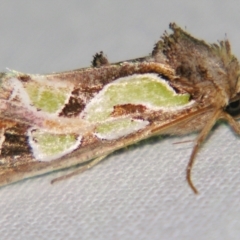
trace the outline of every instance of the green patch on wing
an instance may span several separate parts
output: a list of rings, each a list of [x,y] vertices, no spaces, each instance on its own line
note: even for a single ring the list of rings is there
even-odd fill
[[[110,132],[115,131],[117,129],[125,129],[127,128],[136,126],[138,124],[134,121],[133,121],[129,118],[125,119],[121,119],[117,121],[113,121],[105,123],[102,124],[97,127],[97,132],[102,134],[106,134]]]
[[[94,122],[103,121],[110,117],[113,110],[114,106],[118,105],[127,104],[141,104],[146,106],[150,108],[153,107],[163,107],[167,108],[170,107],[183,106],[189,102],[190,94],[177,94],[165,81],[153,74],[143,74],[141,75],[134,75],[130,77],[122,78],[112,83],[107,86],[91,101],[87,107],[86,114],[86,119]]]
[[[145,127],[148,123],[148,121],[138,120],[134,120],[130,118],[125,118],[123,119],[116,119],[99,125],[96,130],[96,133],[99,138],[102,138],[110,140],[116,139],[123,136],[127,135],[131,133],[139,130]]]
[[[39,130],[35,130],[33,131],[32,131],[30,136],[33,140],[30,144],[33,150],[36,159],[44,161],[47,160],[52,159],[63,156],[64,155],[71,152],[78,147],[80,143],[80,139],[76,138],[76,135],[72,134],[65,134],[67,135],[61,134],[50,134],[46,132]]]
[[[57,111],[63,107],[65,103],[69,93],[69,90],[65,88],[55,88],[51,86],[46,85],[42,85],[35,83],[27,83],[26,86],[26,90],[32,103],[36,108],[40,109],[49,113],[53,113]]]

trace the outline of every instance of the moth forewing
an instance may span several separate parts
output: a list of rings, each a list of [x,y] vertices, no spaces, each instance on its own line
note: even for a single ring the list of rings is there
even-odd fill
[[[239,65],[235,57],[231,55],[229,42],[225,41],[211,45],[192,37],[174,24],[169,24],[174,33],[169,35],[165,33],[161,40],[157,43],[149,56],[132,60],[111,64],[101,52],[95,55],[91,67],[60,73],[44,75],[35,75],[25,74],[13,71],[1,74],[0,98],[1,136],[0,185],[5,185],[26,178],[55,170],[67,168],[82,163],[87,163],[71,174],[59,178],[66,178],[94,166],[105,157],[116,150],[158,134],[174,134],[179,135],[199,131],[187,169],[187,180],[193,192],[198,193],[191,180],[191,171],[195,156],[201,144],[217,120],[223,118],[227,120],[236,132],[240,133],[239,126],[232,116],[236,116],[240,111],[229,104],[238,100],[238,83]]]

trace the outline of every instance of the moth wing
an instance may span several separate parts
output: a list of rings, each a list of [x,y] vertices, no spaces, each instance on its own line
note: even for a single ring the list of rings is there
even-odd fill
[[[108,140],[100,139],[91,134],[87,134],[83,138],[81,146],[76,147],[76,149],[53,160],[47,161],[40,161],[34,158],[33,151],[29,143],[29,136],[27,135],[28,129],[32,126],[6,121],[8,120],[2,119],[0,120],[9,126],[2,133],[1,137],[2,143],[0,159],[0,186],[15,182],[27,178],[39,175],[56,170],[67,168],[79,164],[84,163],[93,159],[108,155],[117,150],[155,135],[170,134],[177,132],[180,134],[185,133],[179,130],[183,126],[189,125],[189,131],[192,130],[191,124],[197,119],[205,114],[205,119],[207,114],[210,118],[212,110],[214,109],[204,108],[200,110],[192,110],[192,112],[187,114],[181,114],[173,119],[168,119],[165,121],[156,120],[142,129],[114,140]],[[158,118],[162,118],[160,114]]]

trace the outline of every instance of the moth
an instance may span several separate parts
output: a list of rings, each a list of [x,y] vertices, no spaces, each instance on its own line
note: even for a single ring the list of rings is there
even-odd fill
[[[156,135],[180,135],[192,132],[199,132],[194,144],[188,165],[186,174],[188,183],[194,192],[198,193],[191,179],[191,171],[196,153],[216,122],[220,119],[227,121],[236,133],[240,135],[240,125],[236,121],[240,114],[240,70],[238,60],[231,54],[230,45],[227,40],[221,41],[217,44],[208,44],[201,40],[196,39],[172,22],[171,26],[172,34],[165,32],[162,37],[155,45],[151,54],[145,57],[111,64],[102,52],[96,54],[93,59],[91,67],[66,72],[43,75],[34,75],[11,71],[0,74],[0,167],[0,186],[56,170],[67,168],[77,165],[79,167],[69,174],[53,180],[52,182],[64,179],[93,167],[108,155],[119,149]]]

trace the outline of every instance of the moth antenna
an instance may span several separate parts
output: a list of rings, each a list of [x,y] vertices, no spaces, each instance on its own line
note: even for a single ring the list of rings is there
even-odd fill
[[[174,144],[174,145],[187,143],[192,142],[194,141],[192,140],[187,140],[185,141],[181,141],[172,143]]]
[[[52,180],[51,179],[51,184],[55,184],[53,183],[64,180],[76,175],[77,175],[91,168],[97,164],[109,155],[105,155],[94,159],[87,164],[83,166],[81,166],[72,172],[68,174],[58,177]]]
[[[211,130],[213,126],[220,117],[222,113],[222,110],[220,109],[215,112],[210,120],[205,126],[199,134],[197,138],[193,149],[191,154],[189,162],[187,167],[186,174],[186,178],[189,185],[195,194],[198,194],[198,191],[194,185],[191,178],[191,171],[194,163],[195,157],[200,146],[206,138],[208,134]]]

